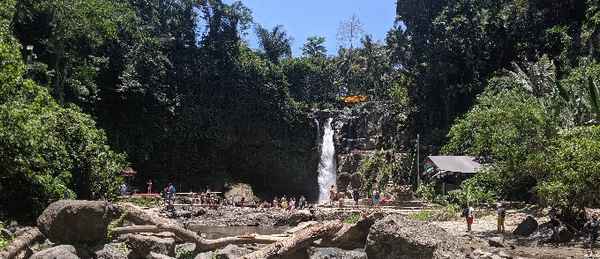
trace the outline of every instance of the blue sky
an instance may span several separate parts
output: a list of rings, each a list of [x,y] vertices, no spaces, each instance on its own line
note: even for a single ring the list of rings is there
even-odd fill
[[[337,50],[337,42],[336,35],[340,22],[349,19],[354,13],[358,16],[365,32],[370,34],[377,40],[384,40],[387,32],[393,26],[395,17],[396,0],[241,0],[244,4],[252,10],[255,21],[266,28],[271,28],[279,24],[283,25],[287,32],[294,38],[293,45],[293,56],[301,56],[301,48],[307,37],[312,36],[322,36],[326,38],[326,44],[329,54],[335,54]],[[257,47],[256,39],[253,30],[247,39],[253,49]],[[225,3],[230,3],[234,0],[226,0]]]

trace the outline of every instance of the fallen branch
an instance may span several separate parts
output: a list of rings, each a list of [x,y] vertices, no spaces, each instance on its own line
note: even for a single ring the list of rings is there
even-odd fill
[[[254,243],[269,244],[275,242],[281,241],[287,238],[287,236],[275,235],[266,235],[250,234],[248,235],[244,235],[232,237],[228,237],[216,239],[202,239],[201,242],[203,246],[217,247],[217,248],[226,246],[229,244],[239,244]],[[113,228],[111,232],[114,236],[117,236],[126,234],[145,233],[151,233],[170,232],[174,230],[172,229],[162,228],[158,226],[154,225],[135,225],[133,226]],[[197,243],[198,240],[188,240],[181,240],[185,241]],[[176,235],[177,239],[180,237]]]
[[[316,240],[334,235],[338,231],[342,228],[343,224],[339,221],[331,221],[329,222],[316,224],[295,233],[290,237],[286,239],[269,245],[261,249],[242,257],[244,259],[254,259],[277,258],[284,258],[303,248],[310,246]]]
[[[336,247],[351,250],[357,248],[364,247],[369,231],[372,225],[379,219],[383,218],[383,214],[377,211],[373,212],[363,211],[360,220],[353,224],[348,224],[344,223],[343,227],[334,235],[329,238],[323,238],[318,245],[326,247]]]
[[[20,235],[15,238],[5,249],[5,251],[0,252],[0,258],[11,259],[16,257],[24,250],[31,246],[35,243],[44,239],[44,235],[40,232],[38,228],[32,228],[25,231]]]
[[[134,206],[128,204],[124,204],[120,206],[124,214],[124,218],[138,225],[126,227],[113,228],[111,231],[112,235],[117,236],[121,234],[171,232],[179,239],[188,242],[196,244],[195,252],[199,253],[202,252],[215,250],[226,246],[230,244],[239,244],[260,243],[267,244],[284,240],[285,237],[258,235],[250,235],[233,237],[229,237],[211,240],[205,239],[196,233],[186,229],[165,219],[154,216]]]

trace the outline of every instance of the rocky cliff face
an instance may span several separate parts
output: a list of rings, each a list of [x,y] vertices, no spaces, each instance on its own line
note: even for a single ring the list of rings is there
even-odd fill
[[[367,102],[350,106],[342,107],[337,109],[325,110],[316,112],[315,116],[321,126],[329,118],[333,118],[332,126],[336,132],[334,137],[337,160],[337,172],[338,178],[337,182],[338,188],[343,192],[350,183],[354,187],[364,187],[365,181],[369,176],[361,175],[360,168],[368,159],[376,156],[380,156],[388,162],[401,158],[403,154],[394,150],[403,150],[398,145],[401,141],[402,135],[398,126],[398,115],[389,102]]]

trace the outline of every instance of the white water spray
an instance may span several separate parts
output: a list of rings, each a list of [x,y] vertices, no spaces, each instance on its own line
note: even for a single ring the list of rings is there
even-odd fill
[[[326,123],[324,129],[323,136],[323,140],[321,148],[321,154],[318,172],[319,196],[319,203],[323,203],[329,201],[329,189],[331,186],[336,184],[336,167],[335,148],[333,139],[334,135],[334,132],[331,125],[333,119],[329,118]]]

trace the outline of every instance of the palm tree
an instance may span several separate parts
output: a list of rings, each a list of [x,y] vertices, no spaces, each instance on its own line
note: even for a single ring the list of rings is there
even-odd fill
[[[291,47],[292,38],[288,36],[282,25],[277,25],[270,31],[266,29],[259,25],[257,25],[256,30],[260,46],[261,46],[267,59],[276,64],[278,64],[281,58],[286,57],[291,57],[292,54]]]
[[[325,57],[326,55],[327,50],[325,46],[324,45],[325,41],[324,37],[317,36],[313,36],[308,38],[303,47],[303,54],[304,56],[313,57]]]

